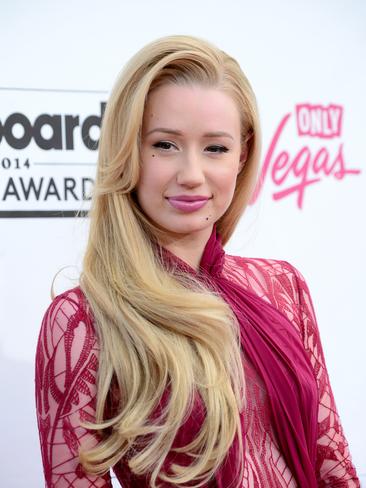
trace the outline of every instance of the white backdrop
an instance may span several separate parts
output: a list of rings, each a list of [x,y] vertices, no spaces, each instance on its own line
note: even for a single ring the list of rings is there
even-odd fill
[[[49,302],[51,279],[61,267],[68,265],[55,282],[57,293],[71,286],[77,278],[88,226],[87,219],[35,217],[35,212],[88,209],[88,202],[81,202],[83,189],[88,194],[95,169],[96,151],[85,147],[82,136],[98,140],[98,120],[109,89],[122,65],[135,51],[154,38],[169,34],[192,34],[207,38],[238,58],[258,97],[263,129],[264,182],[258,198],[241,222],[226,251],[242,255],[286,259],[299,268],[306,278],[312,292],[332,384],[343,425],[359,476],[366,480],[366,447],[364,417],[366,398],[365,359],[366,321],[364,313],[365,291],[366,208],[365,91],[366,4],[362,1],[245,1],[225,0],[172,2],[165,0],[125,2],[108,0],[104,2],[88,1],[70,2],[1,0],[0,61],[0,374],[2,388],[0,457],[3,464],[1,487],[41,487],[43,482],[34,404],[34,354],[41,318]]]

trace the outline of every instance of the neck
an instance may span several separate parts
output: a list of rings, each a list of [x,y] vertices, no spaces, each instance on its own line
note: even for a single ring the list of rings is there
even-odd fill
[[[199,271],[199,267],[204,250],[212,232],[212,227],[210,227],[201,231],[187,234],[176,235],[174,238],[168,239],[161,245],[165,248],[197,271]]]

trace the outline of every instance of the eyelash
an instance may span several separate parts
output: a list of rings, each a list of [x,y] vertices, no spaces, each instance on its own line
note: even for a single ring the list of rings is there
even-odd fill
[[[174,144],[170,142],[166,141],[159,141],[153,144],[154,149],[155,148],[163,149],[164,150],[168,150],[172,148],[170,147],[163,147],[168,145],[170,146],[174,146]]]
[[[176,146],[174,144],[168,141],[159,141],[153,144],[153,148],[157,148],[168,151],[172,146]],[[220,145],[210,145],[212,146],[207,146],[206,150],[207,149],[216,149],[213,151],[208,151],[215,154],[219,154],[228,152],[229,149],[227,147]],[[166,146],[170,146],[171,147],[166,147]]]

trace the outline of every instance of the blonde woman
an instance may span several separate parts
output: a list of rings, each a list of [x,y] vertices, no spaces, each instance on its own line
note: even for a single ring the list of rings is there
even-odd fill
[[[286,262],[228,256],[223,250],[248,202],[255,182],[259,158],[260,134],[255,96],[236,60],[205,41],[191,37],[175,36],[156,40],[136,54],[121,73],[108,102],[102,125],[97,175],[90,215],[90,232],[79,286],[54,298],[44,317],[37,350],[36,371],[37,410],[46,487],[111,487],[110,471],[111,467],[122,487],[274,487],[359,486],[335,407],[308,288],[299,272]]]

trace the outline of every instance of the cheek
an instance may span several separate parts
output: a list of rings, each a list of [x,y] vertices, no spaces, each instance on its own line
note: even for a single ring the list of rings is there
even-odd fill
[[[143,196],[147,194],[154,194],[158,197],[158,193],[163,193],[172,176],[167,165],[159,164],[158,161],[153,160],[152,162],[148,161],[142,165],[140,172],[140,177],[139,182],[137,186],[137,190],[138,196]]]
[[[237,176],[237,168],[231,168],[226,171],[222,172],[217,179],[217,185],[223,198],[229,198],[234,192],[236,184]]]

